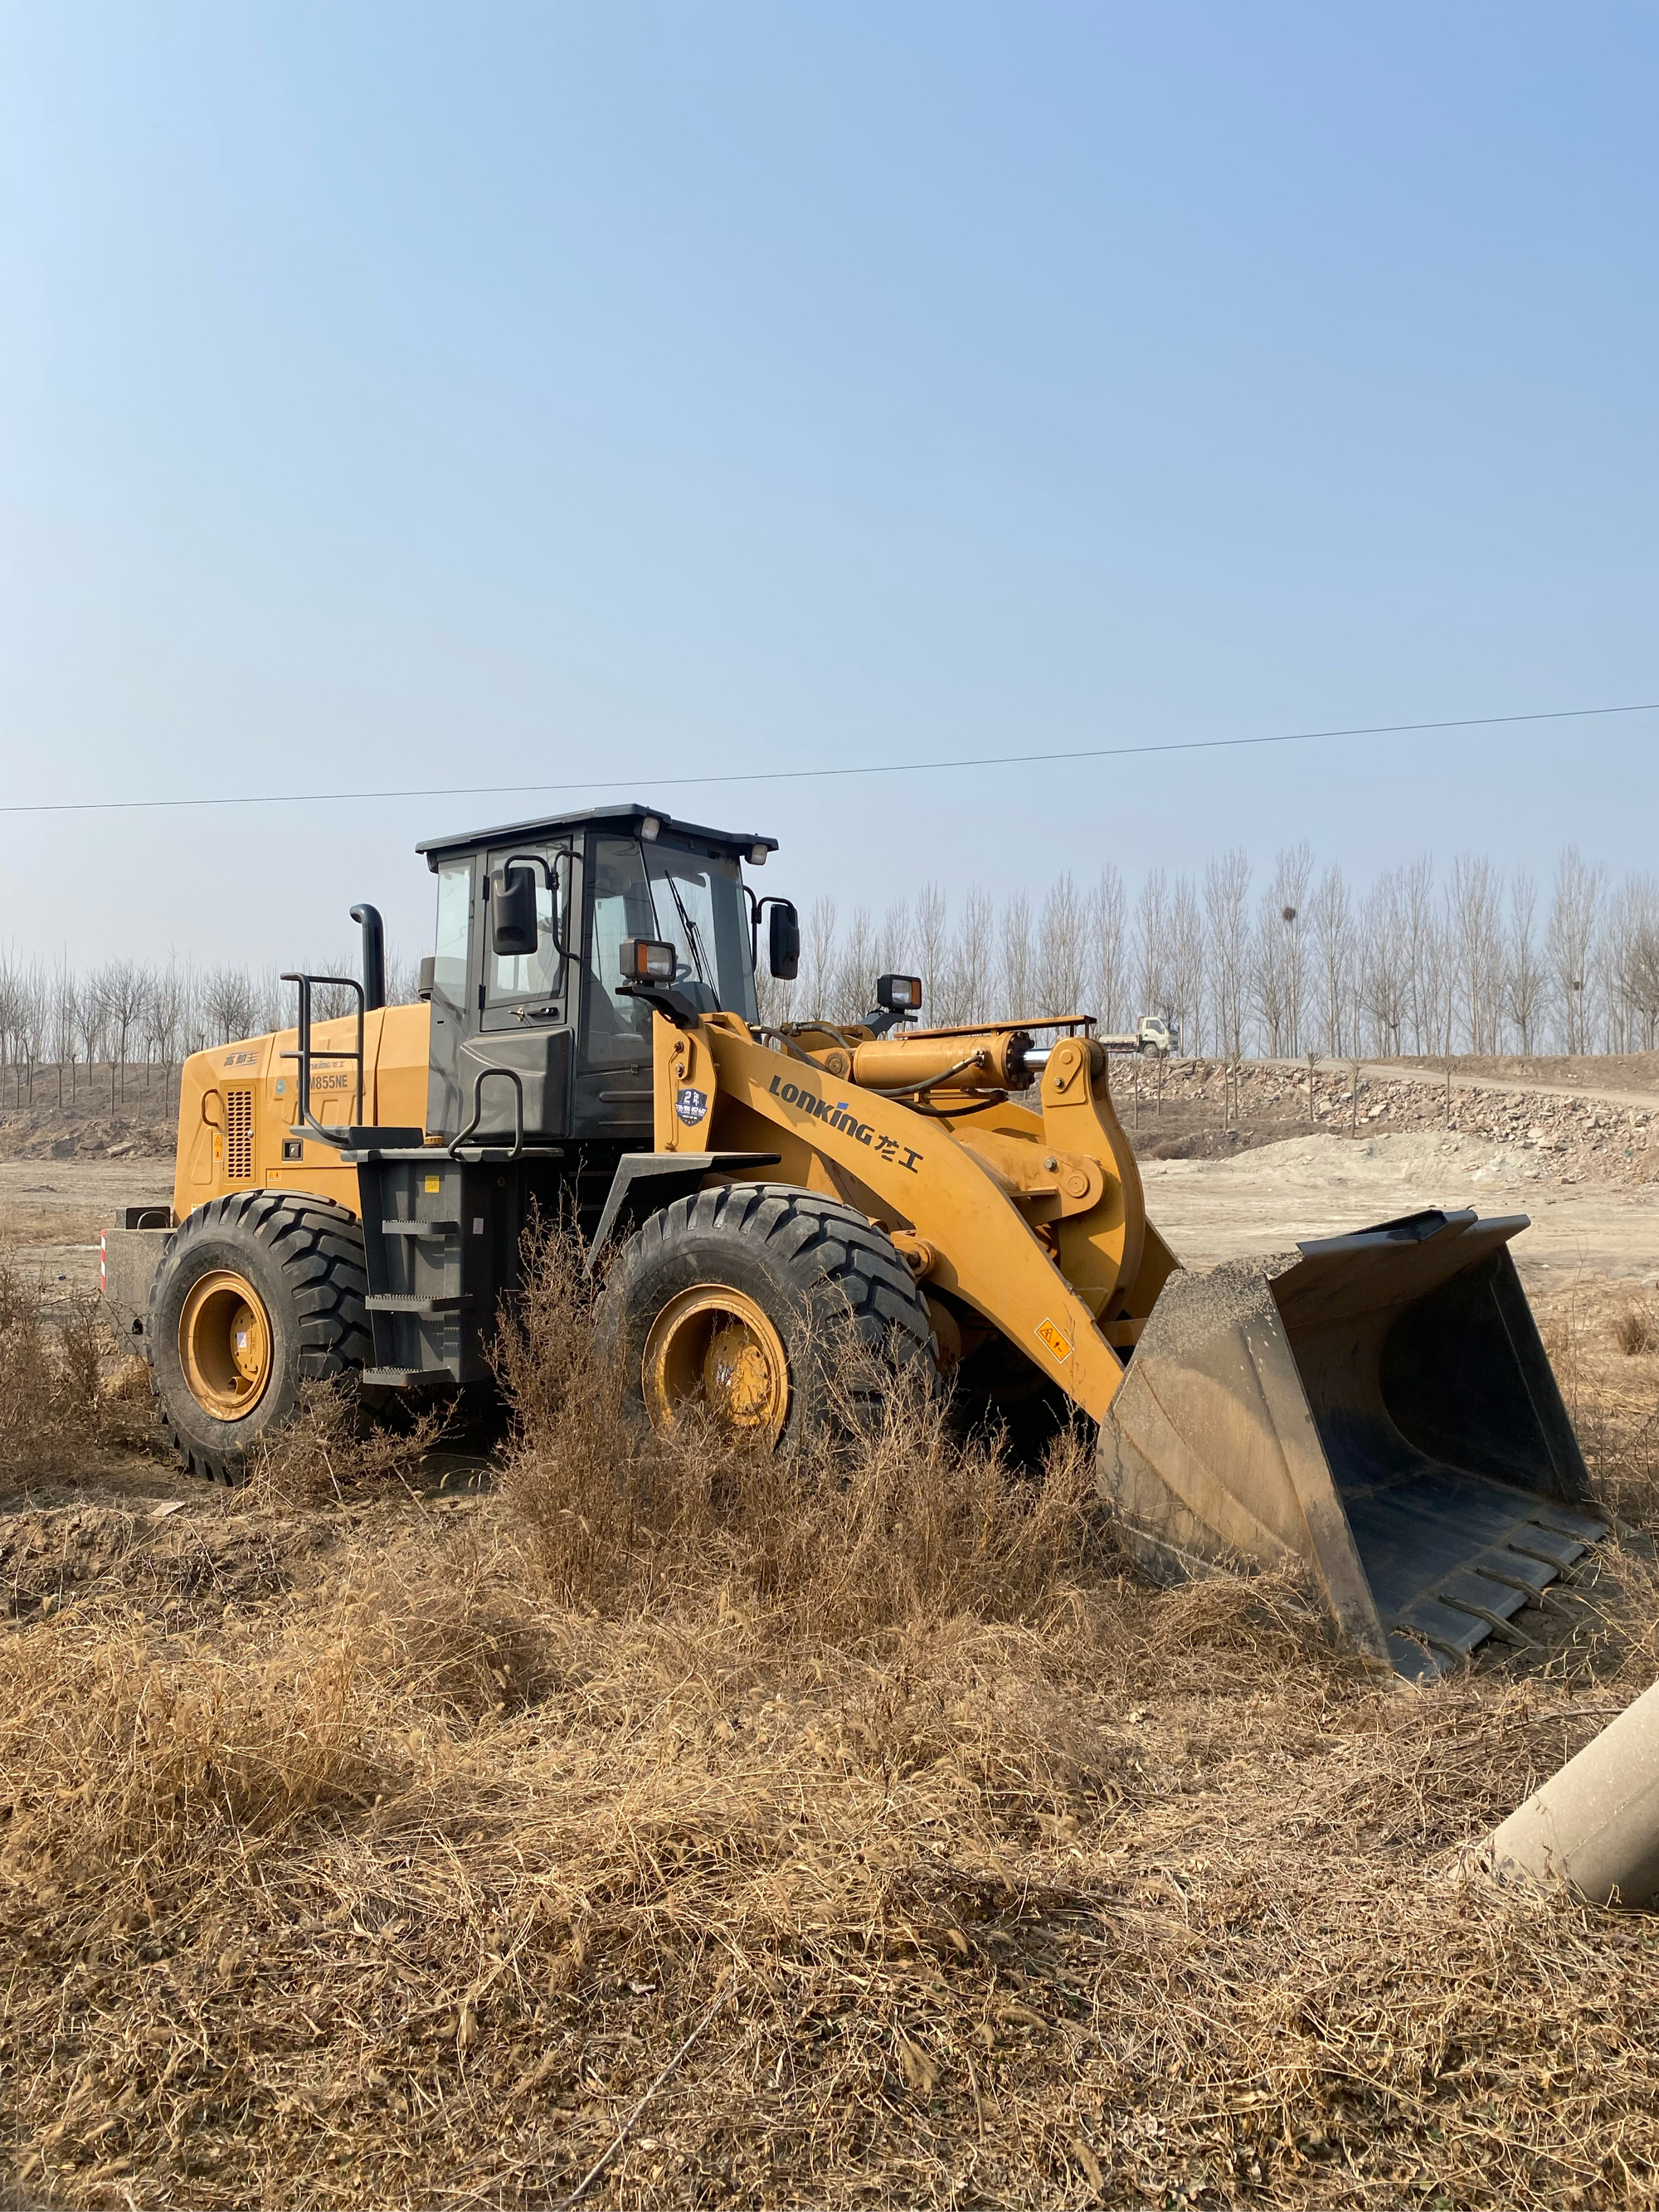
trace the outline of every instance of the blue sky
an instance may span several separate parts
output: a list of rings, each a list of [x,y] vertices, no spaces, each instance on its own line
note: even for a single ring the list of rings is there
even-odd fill
[[[0,9],[0,740],[13,801],[614,778],[562,804],[629,796],[782,839],[767,887],[875,902],[921,879],[1039,890],[1062,869],[1193,866],[1237,842],[1260,864],[1300,836],[1361,875],[1426,848],[1547,867],[1566,839],[1620,869],[1650,862],[1658,719],[675,796],[665,775],[1153,741],[1659,699],[1659,449],[1655,433],[1659,17],[1650,6],[792,5],[38,4]],[[414,839],[536,808],[497,798],[0,819],[0,941],[92,959],[110,950],[278,960],[349,940],[343,908],[374,897],[407,951],[428,937],[430,889]]]

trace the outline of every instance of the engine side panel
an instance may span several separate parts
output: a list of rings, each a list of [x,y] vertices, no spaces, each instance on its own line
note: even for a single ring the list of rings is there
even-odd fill
[[[252,1188],[277,1188],[325,1196],[356,1214],[361,1212],[356,1169],[341,1165],[333,1147],[314,1139],[292,1137],[298,1062],[283,1056],[296,1050],[297,1033],[292,1030],[218,1046],[190,1056],[181,1070],[173,1206],[177,1220],[213,1198]],[[423,1127],[427,1103],[429,1012],[425,1004],[380,1009],[366,1017],[364,1122]],[[324,1126],[345,1124],[354,1119],[355,1069],[349,1061],[316,1060],[313,1069],[311,1111]],[[355,1048],[356,1019],[353,1017],[315,1023],[313,1052]]]

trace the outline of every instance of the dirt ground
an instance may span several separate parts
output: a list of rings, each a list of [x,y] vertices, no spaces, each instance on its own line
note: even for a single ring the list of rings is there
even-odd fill
[[[0,1158],[0,1247],[44,1283],[53,1298],[96,1292],[99,1282],[99,1239],[101,1231],[116,1224],[127,1206],[171,1202],[172,1163],[171,1158]]]
[[[1424,1209],[1474,1206],[1480,1215],[1527,1215],[1531,1224],[1516,1237],[1513,1250],[1523,1279],[1534,1292],[1556,1288],[1577,1276],[1650,1285],[1659,1279],[1659,1187],[1597,1182],[1566,1185],[1484,1139],[1454,1134],[1304,1135],[1285,1139],[1228,1158],[1144,1159],[1141,1170],[1148,1213],[1185,1265],[1201,1267],[1252,1252],[1287,1249],[1299,1241],[1350,1231]]]

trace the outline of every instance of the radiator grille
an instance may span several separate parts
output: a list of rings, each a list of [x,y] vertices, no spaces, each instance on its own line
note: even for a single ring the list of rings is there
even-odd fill
[[[252,1090],[234,1089],[225,1092],[224,1171],[227,1181],[251,1181],[253,1170],[253,1111]]]

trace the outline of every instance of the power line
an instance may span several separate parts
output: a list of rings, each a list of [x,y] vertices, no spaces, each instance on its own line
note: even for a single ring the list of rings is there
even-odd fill
[[[475,786],[87,801],[0,804],[0,815],[318,804],[594,792],[643,783],[652,790],[955,771],[1004,765],[1026,766],[1272,745],[1540,723],[1659,711],[1659,702],[1230,738],[948,759],[756,770],[695,775],[659,775]]]

